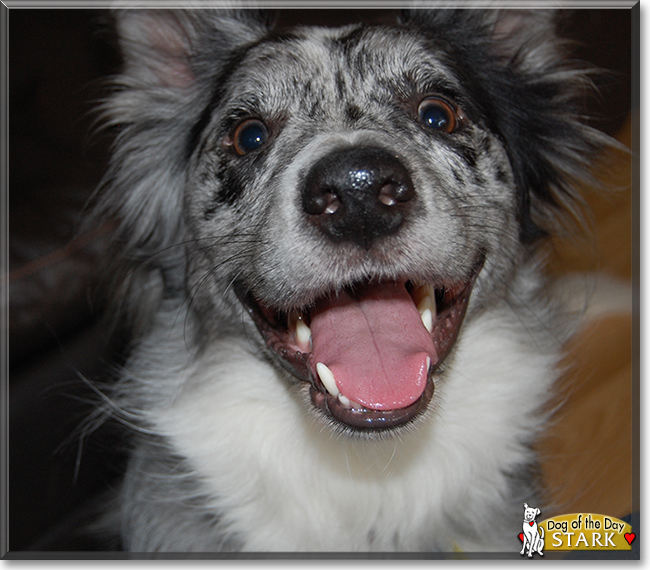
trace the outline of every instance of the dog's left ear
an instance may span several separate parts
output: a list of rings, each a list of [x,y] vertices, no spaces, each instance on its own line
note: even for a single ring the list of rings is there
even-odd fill
[[[402,11],[399,18],[401,23],[431,30],[435,36],[445,39],[446,34],[457,34],[463,38],[449,43],[453,45],[461,45],[465,49],[480,45],[489,45],[490,56],[500,58],[507,65],[533,65],[542,66],[549,62],[556,61],[560,54],[558,47],[561,43],[556,34],[556,22],[559,13],[554,9],[532,10],[507,9],[411,9]]]
[[[555,60],[561,56],[559,48],[560,42],[556,35],[558,11],[552,9],[538,10],[524,10],[510,9],[508,10],[494,10],[491,19],[492,34],[496,53],[508,58],[517,65],[542,65]]]

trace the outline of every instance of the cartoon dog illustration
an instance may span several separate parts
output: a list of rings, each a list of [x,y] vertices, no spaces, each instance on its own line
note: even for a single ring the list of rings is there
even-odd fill
[[[524,519],[522,527],[523,529],[523,545],[520,554],[523,555],[528,545],[528,557],[532,557],[532,553],[536,552],[543,557],[544,539],[544,529],[541,527],[541,536],[535,519],[537,515],[541,514],[541,509],[530,507],[524,502]]]

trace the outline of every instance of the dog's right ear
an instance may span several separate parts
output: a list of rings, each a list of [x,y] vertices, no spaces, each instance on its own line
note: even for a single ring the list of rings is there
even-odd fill
[[[125,60],[124,74],[138,78],[152,86],[179,88],[188,88],[205,73],[213,74],[220,63],[225,63],[230,53],[243,45],[253,43],[267,33],[271,23],[271,13],[258,10],[150,10],[127,9],[114,11],[119,44]]]
[[[184,228],[182,209],[188,154],[194,128],[211,101],[218,77],[238,53],[263,38],[270,30],[271,24],[269,15],[255,10],[124,10],[113,11],[119,43],[124,61],[122,72],[113,78],[113,91],[100,107],[103,128],[114,131],[116,140],[108,170],[100,187],[98,199],[90,225],[109,219],[117,221],[114,258],[124,274],[124,290],[153,291],[152,282],[159,282],[162,273],[165,290],[178,290],[178,284],[170,282],[172,276],[183,275],[183,271],[169,271],[182,260]],[[120,270],[113,272],[119,282]]]
[[[243,46],[259,41],[270,30],[270,14],[255,10],[212,9],[208,10],[147,10],[126,9],[113,11],[118,39],[124,61],[123,71],[114,78],[114,90],[101,107],[104,128],[114,128],[118,139],[105,183],[111,186],[110,194],[99,204],[98,213],[103,216],[118,216],[126,233],[119,238],[129,248],[137,247],[139,255],[146,255],[170,245],[180,235],[178,223],[188,141],[191,137],[192,130],[212,96],[215,82],[223,68]]]

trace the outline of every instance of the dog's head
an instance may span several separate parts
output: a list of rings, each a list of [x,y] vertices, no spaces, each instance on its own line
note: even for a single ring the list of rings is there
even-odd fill
[[[410,421],[426,408],[467,312],[495,303],[534,243],[552,228],[551,213],[572,200],[571,183],[582,173],[584,158],[597,146],[598,137],[577,121],[577,95],[585,80],[562,64],[548,12],[450,10],[406,12],[398,25],[273,31],[268,19],[256,12],[196,11],[124,11],[117,17],[125,58],[121,87],[108,104],[108,116],[120,130],[103,210],[119,215],[126,252],[145,271],[162,273],[167,294],[186,293],[201,316],[205,339],[221,334],[245,334],[310,393],[312,405],[340,423],[358,430],[394,427]]]
[[[535,519],[541,512],[539,508],[530,507],[524,502],[524,522],[529,523],[535,520]]]

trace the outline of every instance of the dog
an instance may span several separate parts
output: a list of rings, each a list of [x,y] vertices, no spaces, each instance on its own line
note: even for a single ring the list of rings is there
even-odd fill
[[[540,243],[562,228],[579,203],[577,191],[605,137],[582,121],[582,100],[589,83],[586,72],[568,61],[551,11],[405,9],[393,24],[276,28],[271,14],[258,10],[121,10],[114,13],[124,67],[102,109],[104,124],[115,132],[114,150],[93,219],[115,219],[115,313],[130,332],[129,351],[102,412],[129,427],[129,459],[116,504],[122,547],[131,551],[235,552],[514,551],[522,501],[541,501],[532,446],[544,425],[561,346],[569,331],[540,271]]]
[[[543,556],[544,538],[544,531],[542,527],[540,535],[535,519],[541,512],[539,508],[527,507],[529,506],[524,502],[524,519],[522,527],[523,531],[523,545],[520,554],[523,555],[528,545],[528,557],[532,557],[533,553],[536,552],[541,556]]]

